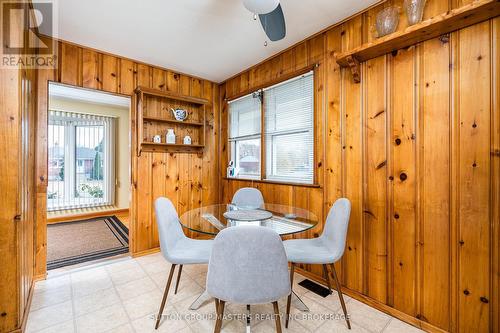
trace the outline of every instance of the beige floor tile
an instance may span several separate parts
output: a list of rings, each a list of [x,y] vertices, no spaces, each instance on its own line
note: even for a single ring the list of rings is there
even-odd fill
[[[39,333],[72,333],[76,332],[74,325],[74,320],[70,320],[56,325],[36,332]]]
[[[146,264],[141,264],[141,266],[145,272],[151,275],[152,274],[163,272],[164,274],[168,274],[170,270],[171,266],[172,265],[165,260],[166,259],[160,258],[154,262]],[[176,266],[175,271],[176,275],[177,274],[178,266]]]
[[[202,288],[195,282],[187,276],[181,277],[177,294],[174,293],[175,289],[175,285],[173,281],[169,292],[168,299],[173,304],[192,296],[199,295],[205,290]],[[161,289],[162,293],[163,293],[166,283],[166,281],[164,285]]]
[[[153,291],[130,299],[129,300],[122,302],[131,320],[139,319],[147,315],[154,314],[158,312],[161,302],[162,298],[161,292]]]
[[[131,324],[127,323],[127,324],[117,327],[105,332],[106,333],[135,333],[135,331]]]
[[[109,276],[105,268],[101,266],[97,267],[88,269],[81,269],[71,273],[71,279],[73,284],[78,282],[80,281],[89,282],[98,281],[104,279],[109,278]]]
[[[127,300],[135,297],[155,290],[159,291],[158,287],[155,284],[149,277],[145,277],[140,279],[116,286],[116,289],[122,301],[126,301]]]
[[[142,266],[152,264],[161,261],[166,261],[159,251],[158,253],[156,253],[144,256],[133,258],[133,260]]]
[[[320,333],[333,333],[331,332],[339,333],[343,332],[348,333],[369,333],[371,332],[363,328],[355,323],[351,322],[351,329],[349,330],[345,321],[343,320],[331,320],[327,321],[315,330],[315,332]]]
[[[202,272],[196,275],[192,276],[193,281],[195,281],[198,285],[204,289],[205,289],[206,285],[206,282],[207,272]]]
[[[317,302],[331,310],[335,312],[336,312],[340,309],[341,311],[341,305],[339,296],[337,292],[338,291],[332,290],[332,294],[329,295],[325,297],[323,297],[313,292],[308,292],[303,295],[305,295],[309,298],[312,299]],[[343,296],[346,303],[350,300],[350,299],[351,298],[344,294]]]
[[[252,332],[255,333],[260,333],[275,332],[276,328],[276,323],[272,320],[265,320],[260,322],[254,327],[252,327]],[[299,333],[310,332],[309,330],[303,327],[299,324],[298,323],[294,323],[294,325],[289,325],[288,329],[285,329],[284,319],[281,323],[282,330],[283,332],[290,333]]]
[[[117,270],[108,271],[108,273],[115,286],[123,284],[143,278],[147,276],[146,272],[138,265],[136,266],[132,266],[130,267],[125,270],[115,271]]]
[[[113,286],[112,281],[104,267],[99,267],[86,270],[80,270],[76,272],[71,274],[72,288],[74,297],[77,298],[93,294],[102,290],[111,288]]]
[[[89,295],[74,299],[73,302],[74,306],[75,316],[80,316],[109,306],[121,302],[115,289],[112,286],[111,288],[105,289]]]
[[[72,287],[73,293],[73,297],[78,298],[82,297],[102,291],[113,287],[112,280],[108,277],[99,280],[89,281],[81,280],[73,283]]]
[[[310,292],[307,289],[299,285],[298,283],[306,279],[306,278],[296,273],[295,272],[293,287],[293,291],[298,295],[305,295],[303,294]]]
[[[188,308],[204,290],[207,265],[184,265],[178,293],[174,294],[175,283],[177,275],[175,274],[167,302],[166,313],[175,314],[175,317],[164,318],[158,331],[154,331],[154,317],[158,310],[170,267],[169,263],[158,253],[138,258],[122,257],[107,261],[50,272],[47,280],[36,283],[27,329],[27,333],[104,332],[115,333],[144,332],[212,332],[215,325],[215,308],[212,300],[196,311],[192,311]],[[290,323],[288,333],[325,332],[382,332],[386,333],[401,332],[416,333],[420,330],[344,295],[351,318],[352,330],[348,331],[345,322],[341,317],[337,319],[317,317],[322,315],[341,314],[340,302],[336,291],[325,298],[319,296],[298,285],[305,277],[295,274],[294,290],[312,311],[304,314],[292,306],[292,315],[296,316]],[[228,303],[224,314],[229,315],[223,322],[222,332],[245,332],[245,324],[246,306]],[[262,318],[263,314],[272,315],[273,311],[272,305],[252,305],[252,332],[274,332],[275,324],[272,319]],[[286,297],[279,301],[283,331],[286,302]]]
[[[123,259],[112,262],[107,265],[104,266],[104,267],[108,273],[116,272],[127,271],[131,269],[139,268],[141,267],[138,262],[129,257]]]
[[[354,299],[352,299],[347,303],[347,307],[351,320],[351,321],[368,330],[374,332],[379,332],[385,328],[391,318],[390,316],[369,306]]]
[[[208,265],[204,264],[200,264],[198,265],[184,265],[183,269],[183,273],[185,273],[191,277],[194,277],[200,274],[205,273],[206,273],[208,269]]]
[[[87,314],[76,318],[76,325],[78,333],[95,333],[104,332],[123,325],[128,323],[128,318],[125,310],[122,305],[118,303]]]
[[[159,288],[163,290],[163,289],[166,285],[167,279],[168,281],[169,271],[162,271],[158,272],[152,273],[148,275],[155,283]],[[175,286],[176,281],[177,277],[177,271],[176,269],[174,276],[173,275],[171,286]],[[185,278],[190,278],[185,276],[181,276],[181,281]]]
[[[61,303],[54,305],[45,307],[35,311],[30,312],[29,317],[27,328],[27,332],[35,332],[67,321],[73,318],[73,314],[71,300],[66,302]]]
[[[158,330],[154,330],[155,320],[155,316],[148,315],[133,321],[132,324],[136,332],[147,333],[149,332],[154,333],[152,332],[164,333],[177,332],[184,329],[188,326],[186,322],[180,316],[175,310],[172,306],[167,306],[164,312],[164,316],[160,322]]]
[[[35,289],[33,296],[33,299],[31,305],[30,311],[35,311],[41,308],[48,306],[57,304],[71,300],[72,297],[71,288],[67,287],[52,289]]]
[[[193,295],[198,295],[202,293],[204,289],[201,287],[193,280],[187,275],[182,274],[181,277],[177,294],[175,294],[175,287],[177,275],[175,275],[172,281],[168,297],[168,302],[175,303]],[[150,276],[163,294],[167,282],[168,276],[166,272],[160,272],[150,275]]]
[[[205,304],[197,310],[190,310],[189,307],[196,299],[198,295],[194,296],[191,296],[185,299],[175,303],[171,303],[179,314],[187,321],[189,325],[193,324],[198,321],[206,321],[210,322],[215,319],[215,306],[213,300]]]
[[[399,320],[393,317],[387,326],[383,331],[385,333],[412,333],[425,332],[417,328]]]
[[[71,290],[71,283],[70,274],[68,274],[53,276],[49,273],[46,280],[37,281],[35,285],[35,291],[41,292],[46,291],[54,291],[64,289]]]
[[[221,331],[224,333],[240,333],[245,332],[246,328],[246,324],[242,321],[236,320],[224,320],[223,323]]]
[[[193,322],[194,323],[189,323],[191,330],[195,332],[213,332],[214,330],[215,324],[215,320],[208,320],[204,319],[206,320],[201,320]]]
[[[310,298],[306,295],[301,296],[302,301],[307,305],[310,311],[308,312],[302,312],[292,305],[290,312],[291,312],[292,320],[290,321],[296,321],[303,326],[309,330],[314,331],[326,321],[328,317],[336,313]]]

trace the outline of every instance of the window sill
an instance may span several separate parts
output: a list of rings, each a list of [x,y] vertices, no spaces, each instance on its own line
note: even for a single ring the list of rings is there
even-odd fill
[[[317,184],[307,184],[301,183],[287,182],[277,181],[265,180],[246,178],[241,178],[223,177],[223,180],[234,181],[242,181],[260,183],[283,185],[302,187],[319,188],[321,188],[321,185]]]

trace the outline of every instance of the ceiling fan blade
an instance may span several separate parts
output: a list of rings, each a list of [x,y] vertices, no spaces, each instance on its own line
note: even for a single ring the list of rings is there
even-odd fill
[[[269,13],[265,14],[259,14],[259,18],[263,28],[266,34],[271,41],[277,41],[283,39],[286,35],[286,27],[284,15],[280,3],[276,8],[276,9]]]

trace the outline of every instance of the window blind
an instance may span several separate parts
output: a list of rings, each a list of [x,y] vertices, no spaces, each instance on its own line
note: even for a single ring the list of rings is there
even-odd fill
[[[260,99],[252,94],[250,94],[233,101],[229,102],[229,118],[230,122],[229,139],[235,139],[248,136],[260,135],[261,127],[261,110]]]
[[[113,204],[115,195],[115,167],[114,163],[115,149],[115,119],[111,117],[60,111],[49,111],[49,126],[48,139],[49,157],[48,210],[55,210],[96,206]]]
[[[250,94],[229,102],[229,118],[230,124],[229,135],[229,139],[231,155],[231,160],[234,161],[234,165],[236,170],[235,177],[256,178],[260,178],[261,142],[261,102],[258,94]]]
[[[264,89],[265,125],[264,131],[266,148],[266,179],[282,181],[294,181],[304,183],[312,183],[314,176],[313,164],[314,158],[314,109],[313,92],[314,88],[313,71],[306,74],[271,87]]]

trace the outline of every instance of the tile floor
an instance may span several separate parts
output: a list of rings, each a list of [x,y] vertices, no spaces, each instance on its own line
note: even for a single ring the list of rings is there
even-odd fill
[[[206,317],[214,312],[214,302],[207,303],[197,311],[188,310],[189,306],[203,290],[206,277],[206,265],[184,266],[178,293],[169,295],[165,312],[175,318],[162,321],[159,329],[155,331],[153,316],[158,310],[170,265],[158,253],[138,258],[123,257],[105,260],[101,262],[51,271],[47,280],[36,283],[30,314],[28,318],[27,332],[46,333],[52,332],[61,333],[72,332],[85,333],[114,332],[118,333],[143,332],[213,332],[214,320]],[[298,316],[284,332],[296,333],[311,332],[422,332],[417,329],[351,298],[346,297],[347,307],[351,314],[352,330],[348,331],[343,319],[321,319],[321,315],[342,313],[339,301],[336,294],[323,298],[295,284],[294,289],[309,307],[311,311],[306,314],[292,308],[292,313]],[[224,321],[222,332],[245,332],[245,324],[242,317]],[[274,320],[256,319],[252,321],[252,332],[275,332]],[[246,314],[245,307],[228,303],[225,314]],[[252,307],[253,314],[272,314],[272,305],[261,305]],[[282,299],[280,306],[283,314],[286,302]],[[295,281],[300,282],[303,278],[296,274]]]

